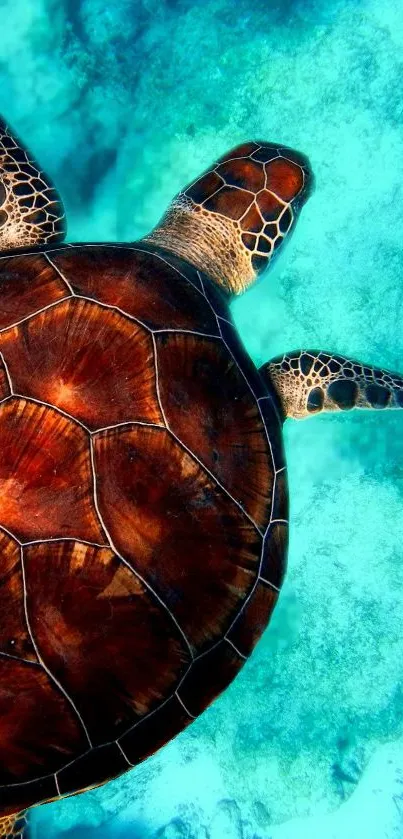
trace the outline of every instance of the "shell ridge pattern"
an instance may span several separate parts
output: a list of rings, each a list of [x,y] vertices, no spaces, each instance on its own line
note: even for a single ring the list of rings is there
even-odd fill
[[[261,548],[258,572],[256,576],[256,579],[249,593],[245,599],[236,615],[228,628],[224,639],[237,651],[240,656],[241,654],[227,636],[246,607],[253,596],[257,587],[258,583],[261,578],[261,571],[263,563],[265,539],[270,527],[271,521],[271,517],[264,534]],[[274,482],[272,496],[272,507],[273,509],[273,503],[275,488],[275,484]],[[271,516],[272,514],[272,510],[271,508]]]
[[[140,320],[119,307],[114,305],[104,303],[104,302],[94,298],[91,298],[82,294],[78,294],[74,293],[73,295],[75,299],[87,301],[90,304],[102,307],[102,308],[114,311],[118,313],[125,318],[135,323],[149,333],[152,332],[151,328],[144,323]]]
[[[21,550],[21,562],[23,570],[24,611],[29,635],[38,658],[38,662],[27,662],[43,669],[60,692],[64,695],[79,721],[90,747],[89,752],[93,747],[93,745],[84,722],[75,704],[63,686],[55,677],[46,665],[40,655],[29,621],[27,606],[27,593],[22,548]],[[109,306],[97,300],[86,298],[82,295],[75,295],[65,278],[58,272],[68,288],[70,293],[60,300],[47,305],[31,313],[14,324],[11,324],[1,331],[6,331],[37,316],[61,303],[65,302],[71,297],[87,299],[89,303],[93,306],[114,310],[134,323],[137,319],[113,306]],[[81,426],[88,436],[91,443],[92,432],[82,422],[72,415],[50,402],[13,392],[9,371],[2,354],[1,356],[7,375],[11,393],[6,399],[13,398],[17,399],[21,398],[28,402],[32,402],[47,408],[51,408],[70,421]],[[44,539],[32,540],[24,544],[39,544],[51,542],[78,542],[96,547],[105,547],[105,545],[92,541],[80,539],[58,537],[54,539]],[[167,606],[155,593],[149,584],[141,578],[147,589],[152,592],[160,604],[169,615],[177,627],[192,658],[192,651],[188,640]],[[106,545],[110,547],[128,569],[133,576],[141,577],[132,566],[128,564],[111,543],[110,538],[106,538]],[[54,777],[57,789],[59,793],[57,776],[66,766],[54,773],[40,776],[44,778]],[[7,784],[3,789],[14,786],[24,787],[35,781],[42,779],[38,777],[34,780],[17,784]],[[96,512],[102,529],[105,533],[105,528],[96,502]],[[94,494],[96,499],[95,482],[95,474],[93,462],[91,460],[91,469],[94,488]],[[22,545],[19,539],[6,528],[2,527],[4,531]],[[154,423],[144,423],[133,420],[130,424],[154,425]],[[119,745],[128,767],[132,765]],[[66,765],[75,764],[77,757],[70,761]],[[149,333],[149,328],[143,324],[139,324]],[[20,661],[25,661],[21,658],[13,657]],[[54,267],[52,261],[48,259],[49,263]]]
[[[260,535],[263,535],[262,530],[255,521],[244,508],[241,502],[237,501],[225,486],[224,487],[218,478],[209,468],[176,434],[171,428],[167,420],[162,401],[159,386],[158,363],[158,354],[154,335],[153,335],[156,376],[156,383],[158,400],[167,430],[176,441],[199,465],[214,481],[226,495],[241,511],[243,515],[248,518],[251,523]]]
[[[175,692],[175,695],[183,708],[188,716],[192,718],[192,719],[196,719],[196,716],[190,713],[185,704],[181,698],[178,691],[179,690],[178,688]]]
[[[69,537],[40,538],[36,540],[24,541],[23,546],[27,547],[38,544],[39,545],[50,543],[57,543],[61,542],[66,543],[71,542],[98,548],[110,548],[109,543],[98,543],[90,540],[86,540],[81,537],[67,536]]]
[[[276,522],[288,524],[288,519],[273,519],[273,509],[276,490],[277,475],[287,469],[286,465],[277,469],[270,437],[266,429],[266,436],[269,444],[274,472],[274,481],[272,493],[270,517],[264,533],[259,566],[259,571],[257,575],[255,583],[227,631],[225,639],[236,649],[233,643],[227,637],[228,632],[229,633],[239,617],[246,607],[253,596],[260,581],[279,592],[280,588],[264,578],[261,574],[263,564],[265,541],[271,525]],[[220,322],[222,321],[233,327],[233,323],[217,314],[213,305],[206,294],[203,279],[200,272],[198,272],[204,295],[215,315],[222,340],[231,356],[236,363],[234,356],[223,335]],[[262,397],[257,397],[252,388],[251,384],[241,368],[238,367],[246,382],[258,406],[262,423],[266,428],[260,402],[265,400],[270,402],[274,409],[280,425],[280,418],[275,404],[269,395]],[[202,657],[207,652],[202,652]]]
[[[15,328],[34,318],[39,315],[64,303],[71,298],[71,295],[66,295],[66,296],[43,307],[25,316],[18,321],[14,322],[10,324],[5,327],[0,328],[0,334],[6,332]]]
[[[33,661],[20,656],[13,655],[2,651],[0,651],[0,657],[5,657],[3,658],[11,659],[15,661],[22,662],[28,665],[31,665],[35,667],[42,667],[41,663],[36,661]]]
[[[52,248],[50,252],[55,252],[59,253],[69,249],[76,249],[78,248],[87,249],[102,247],[118,250],[120,249],[137,252],[149,255],[149,254],[163,262],[171,268],[198,292],[202,297],[203,295],[201,290],[186,274],[179,270],[175,264],[169,260],[170,253],[163,254],[154,249],[147,249],[143,247],[125,243],[96,242],[94,243],[70,243],[62,247]],[[4,257],[0,256],[0,260]],[[31,252],[26,254],[30,255]]]
[[[186,274],[179,270],[175,264],[169,260],[169,254],[163,256],[157,252],[146,250],[140,247],[132,247],[131,249],[139,252],[148,254],[152,252],[152,255],[156,257],[166,264],[171,268],[188,283],[203,297],[203,292],[192,281]],[[200,275],[197,270],[197,274],[200,280]]]
[[[56,779],[59,774],[69,767],[74,765],[75,764],[78,758],[77,757],[76,755],[74,758],[70,760],[59,769],[54,772],[53,775]],[[91,748],[81,753],[83,754],[77,756],[80,758],[84,757],[92,752],[92,748]],[[109,745],[109,743],[107,743],[103,745]],[[111,741],[112,743],[116,741]]]
[[[232,647],[238,656],[242,659],[246,661],[248,657],[242,653],[240,651],[232,641],[226,636],[225,636],[224,640]],[[250,594],[250,598],[252,595],[254,590],[254,588]],[[241,611],[241,609],[238,615],[236,619],[238,618]]]
[[[169,433],[176,441],[199,465],[214,481],[231,501],[238,507],[243,515],[248,519],[261,537],[263,535],[263,531],[255,521],[244,508],[241,502],[237,501],[228,490],[222,484],[212,471],[207,467],[191,449],[186,446],[182,441],[172,430],[169,426],[167,426]]]
[[[93,477],[93,487],[95,507],[102,529],[106,536],[110,547],[112,551],[133,574],[142,582],[168,614],[180,633],[187,647],[191,659],[193,659],[194,655],[191,645],[184,631],[167,605],[159,595],[155,591],[148,581],[144,578],[134,566],[129,563],[116,547],[108,530],[104,522],[99,506],[97,490],[97,482],[95,466],[95,455],[94,451],[93,438],[90,441],[91,461]]]
[[[120,747],[120,739],[121,739],[131,733],[144,722],[156,714],[175,697],[176,697],[182,683],[191,670],[194,662],[198,660],[196,655],[182,676],[176,687],[159,705],[148,712],[139,720],[129,727],[126,732],[119,737],[116,741]],[[188,715],[193,718],[191,714]]]
[[[38,782],[36,781],[41,781],[53,777],[54,773],[47,773],[46,775],[42,775],[32,779],[29,781],[17,782],[5,785],[0,786],[0,792],[5,789],[11,789],[21,787],[25,787]]]
[[[32,630],[30,623],[28,611],[28,595],[26,583],[26,575],[23,548],[21,545],[20,551],[23,591],[23,601],[26,624],[31,641],[38,659],[43,669],[47,674],[51,680],[59,690],[66,698],[74,712],[76,717],[79,721],[89,745],[92,749],[92,742],[83,719],[74,702],[60,682],[54,675],[45,663],[41,655]]]
[[[128,426],[141,426],[148,427],[166,429],[166,425],[159,423],[148,422],[139,420],[129,420],[126,421],[98,428],[94,431],[90,431],[91,436],[94,436],[103,432],[110,431],[118,428],[122,428]]]
[[[20,545],[22,544],[21,540],[13,533],[2,524],[0,526],[0,532],[2,531],[6,534],[12,539]]]
[[[127,756],[121,744],[118,739],[115,741],[123,757],[127,763],[129,768],[134,768],[135,764],[132,763]]]
[[[5,397],[5,399],[10,398],[11,395],[13,395],[13,387],[11,378],[7,363],[6,362],[2,353],[0,351],[0,357],[1,363],[4,368],[10,393],[9,395]]]
[[[237,365],[238,368],[252,394],[257,404],[263,426],[265,427],[265,424],[258,398],[252,387],[250,382],[242,369]],[[233,326],[233,324],[220,316],[216,315],[217,322],[220,332],[221,338],[231,356],[236,364],[237,364],[236,360],[222,332],[220,321],[222,321]],[[273,470],[276,472],[276,467],[270,436],[266,431],[266,435],[269,445],[271,454]],[[273,405],[276,411],[277,418],[280,422],[278,413],[270,397],[267,397]]]
[[[39,660],[36,661],[31,659],[31,660],[24,657],[5,652],[6,651],[0,650],[0,657],[13,660],[37,667],[41,667],[42,666]],[[19,554],[21,557],[21,543],[18,538],[8,529],[4,525],[0,525],[0,533],[2,532],[12,539],[19,547]],[[24,614],[24,620],[26,625],[25,612]],[[28,633],[29,635],[29,628],[26,624]]]
[[[50,265],[55,269],[70,291],[72,296],[76,298],[86,300],[91,303],[96,303],[104,308],[113,310],[118,312],[125,317],[136,323],[148,332],[153,334],[166,333],[177,333],[192,334],[202,337],[220,339],[219,335],[200,332],[196,330],[181,328],[153,328],[144,323],[142,320],[116,305],[104,303],[96,298],[92,298],[80,293],[76,293],[67,279],[57,266],[53,262],[50,258],[47,253],[43,253]],[[160,259],[191,285],[193,289],[206,299],[216,318],[217,318],[215,311],[209,302],[203,290],[203,294],[186,275],[178,270],[177,267],[164,258],[160,254],[152,252],[152,255]],[[151,251],[146,251],[139,248],[127,248],[127,250],[132,250],[143,253],[151,253]],[[202,281],[199,270],[197,272],[202,285]],[[39,310],[33,314],[38,314],[43,310]]]
[[[269,580],[262,576],[259,576],[259,581],[268,587],[274,590],[279,593],[280,591],[280,587],[276,585]]]
[[[219,336],[195,331],[182,329],[152,330],[136,318],[118,307],[110,305],[83,295],[78,295],[74,293],[65,277],[53,263],[45,251],[43,254],[65,283],[71,292],[69,296],[39,309],[20,321],[1,330],[0,332],[6,331],[40,314],[48,309],[65,302],[71,296],[77,299],[82,299],[95,306],[101,306],[105,308],[117,311],[126,318],[137,323],[143,328],[152,333],[155,357],[156,361],[156,373],[158,378],[157,352],[154,337],[154,333],[170,332],[199,335],[199,336],[222,341],[233,359],[234,357],[223,336],[220,324],[220,320],[224,320],[233,326],[231,322],[217,315],[213,305],[208,298],[205,292],[202,278],[199,271],[197,271],[203,291],[201,292],[197,288],[189,279],[186,275],[181,272],[167,260],[162,257],[158,254],[154,254],[171,267],[197,290],[204,298],[214,313],[220,333]],[[220,487],[252,522],[253,522],[261,534],[261,530],[244,509],[241,503],[237,501],[221,483],[213,472],[204,464],[200,460],[169,427],[164,413],[159,391],[158,382],[157,377],[157,386],[158,400],[165,423],[169,431],[183,448],[196,459],[200,466],[207,471]],[[108,426],[103,426],[92,431],[82,422],[72,415],[50,402],[43,400],[27,397],[31,400],[46,407],[51,407],[63,414],[66,417],[82,426],[89,434],[93,433],[120,425],[135,423],[140,421],[127,421],[127,423],[119,423]],[[256,396],[252,388],[250,383],[242,370],[240,371],[256,401]],[[158,423],[149,423],[154,426],[160,427]],[[13,394],[16,396],[27,398],[20,394]],[[271,449],[271,444],[269,436],[267,435],[268,441]],[[66,248],[57,248],[58,252]],[[132,248],[132,250],[142,250],[139,248]],[[150,252],[143,250],[144,254]],[[8,378],[9,374],[7,369]],[[234,359],[236,365],[236,359]]]
[[[280,588],[262,576],[262,571],[264,555],[265,542],[271,526],[275,522],[283,522],[288,525],[288,519],[273,519],[273,511],[277,485],[278,475],[288,467],[285,466],[278,470],[275,469],[271,509],[270,518],[264,535],[259,570],[254,588],[255,590],[260,580],[275,590],[279,592]]]
[[[67,419],[81,427],[85,432],[90,433],[90,431],[86,425],[74,416],[58,406],[53,403],[45,401],[41,399],[31,396],[27,396],[21,393],[16,392],[12,394],[10,398],[18,399],[22,399],[29,403],[33,403],[39,405],[41,405],[46,408],[50,408]]]
[[[266,397],[263,397],[269,401],[275,412],[279,425],[280,427],[282,423],[279,412],[274,399],[270,396]],[[257,402],[259,410],[263,424],[265,424],[261,408],[261,399],[257,398]],[[273,467],[275,471],[277,471],[274,456],[272,451]],[[267,435],[269,441],[270,447],[272,449],[270,438],[270,434]]]
[[[211,339],[220,340],[220,336],[212,334],[199,332],[199,331],[187,329],[174,329],[171,328],[167,329],[156,329],[152,330],[154,334],[168,334],[172,333],[181,334],[190,334],[199,337],[207,338]]]
[[[273,511],[278,475],[288,468],[284,466],[276,471],[275,470],[272,500],[270,519],[265,532],[263,542],[260,563],[259,570],[254,588],[256,588],[259,582],[262,582],[276,591],[280,593],[280,587],[276,585],[269,580],[262,576],[262,569],[263,565],[265,541],[270,529],[271,525],[276,522],[289,524],[288,519],[273,519]]]
[[[19,656],[4,652],[5,651],[0,651],[0,657],[8,658],[14,660],[38,667],[42,666],[39,660],[38,661],[27,659],[23,656]],[[20,549],[20,554],[21,556],[22,545],[18,537],[9,530],[3,525],[0,525],[0,533],[3,532],[14,541],[16,542]],[[25,612],[24,614],[25,623],[26,623]],[[29,635],[29,628],[27,624],[27,628]]]
[[[195,657],[194,661],[189,669],[189,672],[195,664],[219,648],[227,644],[236,654],[239,658],[241,667],[247,659],[225,635],[225,636],[217,641],[212,645]],[[189,712],[179,694],[183,682],[188,674],[186,672],[178,686],[175,694],[179,700],[182,706],[190,716],[194,719],[196,718]],[[230,629],[242,612],[246,602],[245,602],[237,613],[227,633],[231,630]],[[248,597],[248,601],[255,588],[254,586]]]
[[[215,315],[221,338],[228,351],[236,364],[242,375],[258,406],[262,422],[265,427],[265,424],[261,409],[260,402],[264,400],[269,401],[275,411],[279,425],[281,425],[280,415],[274,401],[270,395],[259,398],[253,389],[249,380],[242,369],[238,365],[230,347],[229,346],[222,331],[221,322],[228,324],[234,329],[234,324],[230,321],[215,312],[213,304],[208,300],[207,295],[205,295]],[[271,451],[274,471],[277,471],[271,444],[270,436],[266,431],[266,434]]]
[[[64,695],[74,710],[84,730],[90,749],[69,761],[65,766],[40,778],[54,777],[58,793],[60,793],[57,777],[63,770],[90,752],[93,746],[84,722],[72,699],[44,663],[40,655],[29,621],[23,550],[22,545],[31,545],[49,542],[76,542],[97,547],[109,547],[118,558],[134,575],[138,577],[167,613],[175,624],[185,643],[191,659],[189,664],[172,693],[157,706],[143,716],[116,739],[102,745],[117,744],[129,767],[133,765],[125,753],[120,741],[127,734],[147,719],[160,711],[162,707],[175,697],[191,720],[196,718],[188,709],[180,694],[181,685],[191,670],[195,662],[226,641],[243,661],[247,658],[226,635],[199,655],[194,654],[192,647],[185,633],[168,607],[148,582],[125,558],[116,548],[103,520],[98,501],[96,472],[93,439],[96,434],[123,426],[136,425],[145,425],[166,430],[174,439],[200,466],[252,524],[260,536],[265,536],[272,521],[274,489],[273,485],[271,516],[266,531],[262,530],[244,508],[221,483],[214,474],[184,442],[169,427],[162,402],[158,377],[158,362],[157,347],[154,334],[167,332],[188,333],[222,342],[245,380],[254,399],[260,407],[259,402],[247,377],[241,369],[223,336],[220,324],[220,319],[233,326],[232,322],[220,317],[205,292],[202,275],[198,274],[202,291],[183,273],[167,259],[157,253],[152,254],[171,267],[204,298],[214,314],[220,335],[212,335],[185,329],[152,329],[128,313],[118,307],[75,293],[69,282],[54,264],[46,251],[42,252],[51,266],[56,270],[69,292],[66,296],[28,315],[16,323],[0,330],[2,332],[19,325],[62,303],[66,303],[71,297],[86,300],[90,304],[114,311],[138,325],[151,334],[156,375],[155,384],[158,402],[165,425],[132,420],[92,430],[75,417],[50,402],[13,393],[11,379],[6,363],[4,363],[10,385],[11,395],[5,398],[22,398],[53,409],[61,414],[70,421],[79,424],[87,434],[90,447],[90,459],[93,499],[97,518],[102,532],[106,539],[105,544],[74,537],[56,537],[49,539],[38,539],[22,542],[4,527],[0,527],[21,545],[21,563],[23,574],[24,608],[29,634],[38,658],[38,662],[26,662],[43,668],[57,687]],[[226,633],[228,633],[251,598],[259,581],[262,558],[261,554],[258,573],[255,583],[239,609]],[[91,245],[79,245],[69,244],[63,247],[51,249],[58,252],[77,247],[91,247]],[[120,247],[145,253],[151,252],[136,247],[131,248],[124,244],[109,247]],[[269,435],[266,431],[275,473],[275,463]],[[32,782],[12,784],[6,786],[25,786]],[[100,246],[97,242],[94,247]]]
[[[209,299],[205,290],[204,280],[200,271],[197,271],[200,281],[203,295],[211,309],[216,319],[219,330],[220,328],[218,318],[219,318],[231,326],[233,326],[233,322],[230,320],[223,317],[222,315],[218,316],[213,304]],[[221,329],[220,332],[221,335]]]
[[[44,257],[52,268],[55,270],[66,286],[71,296],[76,296],[73,289],[69,282],[63,274],[51,259],[48,253],[46,251],[42,253]]]

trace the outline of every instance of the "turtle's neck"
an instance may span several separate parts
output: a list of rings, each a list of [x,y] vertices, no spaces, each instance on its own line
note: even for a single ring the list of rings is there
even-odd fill
[[[240,294],[255,280],[256,275],[252,268],[249,255],[242,244],[237,226],[229,219],[193,206],[185,200],[179,198],[170,207],[158,226],[141,241],[157,245],[185,259],[207,275],[222,289],[227,293]]]

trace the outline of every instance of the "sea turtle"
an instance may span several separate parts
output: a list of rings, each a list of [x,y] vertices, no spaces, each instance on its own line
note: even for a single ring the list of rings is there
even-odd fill
[[[62,244],[65,231],[63,205],[52,184],[23,145],[3,122],[0,127],[0,630],[0,837],[23,837],[28,807],[103,784],[152,754],[197,717],[237,674],[270,620],[285,573],[288,524],[287,479],[282,440],[282,421],[341,409],[403,407],[403,378],[323,351],[300,350],[278,357],[256,369],[238,338],[229,309],[230,300],[253,283],[284,242],[314,185],[308,158],[280,144],[250,141],[235,148],[175,197],[163,219],[151,234],[131,244]]]

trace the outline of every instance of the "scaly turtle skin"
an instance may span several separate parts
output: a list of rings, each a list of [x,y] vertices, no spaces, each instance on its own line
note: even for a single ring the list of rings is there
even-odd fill
[[[250,143],[238,147],[176,197],[160,225],[143,241],[129,245],[63,245],[64,213],[58,194],[36,163],[3,125],[2,130],[0,232],[0,503],[0,836],[23,836],[26,808],[102,784],[145,759],[189,724],[235,677],[269,622],[284,577],[287,546],[288,493],[281,430],[284,417],[352,407],[403,406],[401,377],[316,351],[300,351],[275,359],[257,372],[239,341],[228,308],[231,297],[252,283],[284,240],[313,185],[306,157],[274,144]]]

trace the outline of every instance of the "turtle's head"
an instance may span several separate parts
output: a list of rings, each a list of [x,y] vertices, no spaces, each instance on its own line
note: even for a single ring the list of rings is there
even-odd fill
[[[159,224],[145,239],[182,257],[204,272],[230,294],[239,294],[249,287],[266,268],[294,226],[300,210],[313,189],[313,176],[308,159],[302,154],[280,145],[258,142],[250,142],[239,146],[221,158],[205,173],[176,196]]]

